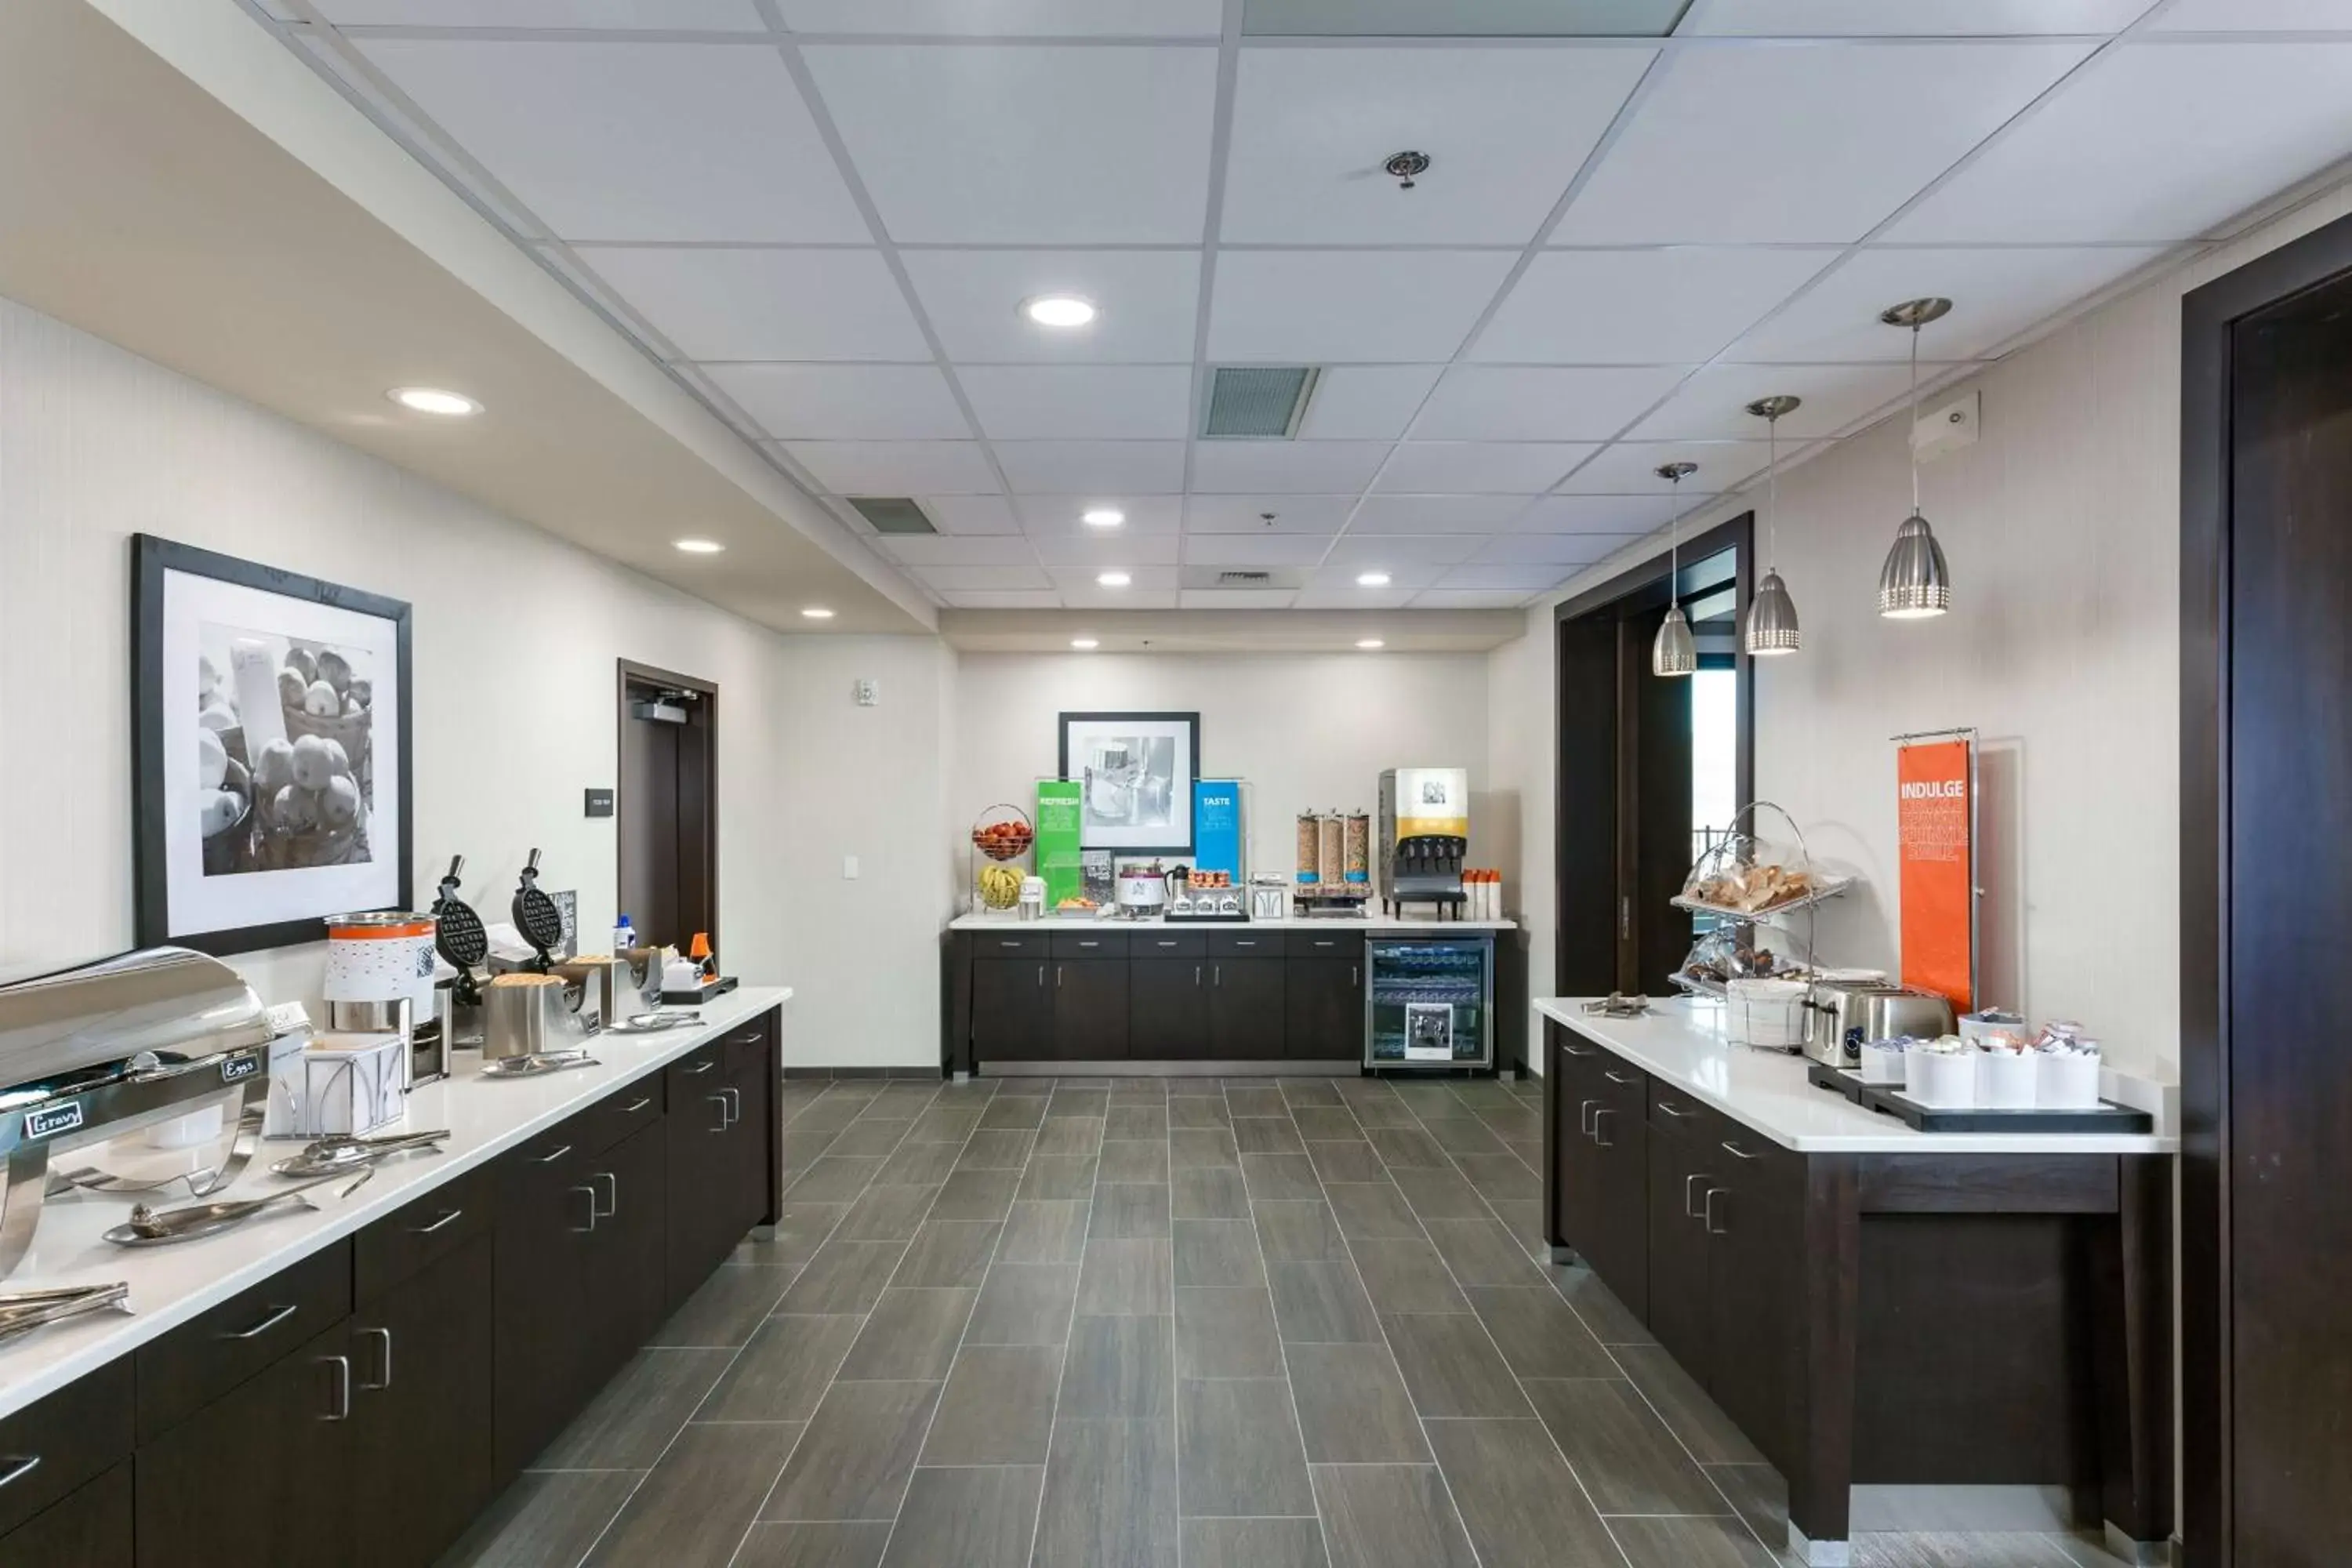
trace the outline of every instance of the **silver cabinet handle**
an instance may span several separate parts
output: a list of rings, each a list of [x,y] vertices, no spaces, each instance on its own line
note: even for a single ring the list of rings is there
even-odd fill
[[[1591,1136],[1592,1129],[1592,1110],[1600,1101],[1589,1099],[1580,1102],[1580,1132],[1584,1135]]]
[[[1194,981],[1196,988],[1201,984],[1202,974],[1202,970],[1201,965],[1196,964]]]
[[[1612,1069],[1604,1069],[1604,1076],[1609,1081],[1623,1086],[1633,1086],[1639,1081],[1638,1077],[1622,1077]]]
[[[1045,982],[1045,970],[1046,966],[1041,963],[1037,970],[1037,984],[1042,988]]]
[[[295,1315],[299,1310],[299,1304],[288,1304],[272,1308],[260,1321],[248,1329],[223,1333],[220,1338],[232,1341],[247,1341],[255,1339]]]
[[[1693,1206],[1696,1184],[1709,1180],[1708,1175],[1703,1173],[1691,1174],[1685,1177],[1685,1217],[1700,1217],[1699,1211]]]
[[[1752,1160],[1761,1158],[1760,1154],[1749,1153],[1727,1140],[1719,1145],[1727,1152],[1740,1159]]]
[[[1056,990],[1061,988],[1064,982],[1066,966],[1058,964],[1055,965],[1055,983]]]
[[[1716,1225],[1714,1219],[1715,1202],[1717,1197],[1728,1194],[1729,1189],[1722,1187],[1709,1187],[1705,1195],[1701,1217],[1708,1235],[1724,1235],[1728,1233]]]
[[[588,1223],[585,1226],[569,1227],[575,1233],[583,1234],[592,1233],[595,1227],[599,1213],[593,1187],[589,1185],[574,1186],[568,1190],[582,1194],[588,1198]]]
[[[392,1384],[392,1357],[393,1333],[389,1328],[379,1327],[362,1329],[359,1331],[363,1336],[376,1339],[378,1342],[380,1373],[376,1381],[362,1381],[359,1385],[361,1391],[377,1392],[388,1389]]]
[[[1216,987],[1222,987],[1222,965],[1213,965],[1213,985]]]
[[[593,1217],[599,1219],[614,1217],[617,1209],[617,1177],[613,1172],[593,1173],[589,1179],[589,1185],[592,1196],[592,1209],[594,1204],[594,1184],[600,1181],[607,1184],[607,1195],[602,1209],[594,1213]]]
[[[1024,941],[1020,939],[1000,939],[1000,947],[1017,951],[1024,945]]]
[[[641,1097],[629,1105],[622,1109],[619,1113],[625,1115],[634,1114],[646,1110],[652,1105],[651,1096]]]
[[[1173,939],[1159,939],[1155,941],[1155,945],[1164,949],[1169,948],[1174,948],[1180,944]]]
[[[352,1383],[350,1359],[346,1356],[335,1355],[320,1358],[324,1363],[333,1366],[337,1372],[336,1404],[321,1419],[328,1422],[339,1422],[349,1419],[352,1413]]]
[[[1351,964],[1351,987],[1360,985],[1360,970],[1359,965]]]
[[[1594,1113],[1591,1135],[1595,1143],[1603,1148],[1613,1147],[1613,1142],[1601,1137],[1601,1117],[1617,1113],[1614,1108],[1605,1107],[1599,1108]]]
[[[0,1488],[4,1488],[31,1473],[42,1462],[39,1455],[17,1458],[8,1462],[8,1468],[5,1473],[0,1473]]]
[[[731,1086],[719,1091],[727,1098],[728,1121],[729,1126],[740,1123],[742,1119],[740,1108],[740,1089]]]
[[[728,1115],[725,1095],[719,1091],[706,1095],[706,1099],[719,1107],[719,1124],[707,1131],[715,1134],[725,1132],[731,1124]]]
[[[1654,1101],[1656,1108],[1668,1116],[1679,1119],[1686,1119],[1690,1113],[1676,1108],[1673,1102],[1661,1098]]]
[[[444,1212],[429,1224],[411,1228],[411,1233],[416,1235],[430,1235],[448,1226],[462,1216],[464,1211],[460,1208]]]
[[[1589,1058],[1594,1054],[1594,1050],[1590,1047],[1580,1048],[1562,1042],[1559,1047],[1569,1056],[1580,1058]]]
[[[533,1164],[541,1165],[550,1164],[568,1154],[572,1152],[572,1145],[566,1144],[541,1157],[531,1162]]]
[[[686,1068],[687,1076],[700,1076],[716,1068],[719,1064],[715,1056]]]
[[[1082,949],[1092,949],[1101,946],[1099,940],[1080,940],[1076,945]]]

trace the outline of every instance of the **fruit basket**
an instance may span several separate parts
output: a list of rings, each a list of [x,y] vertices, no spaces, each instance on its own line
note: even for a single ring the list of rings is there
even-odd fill
[[[1028,852],[1034,841],[1034,828],[1026,814],[1017,806],[1002,803],[985,809],[976,820],[971,835],[974,847],[992,861],[1011,861]],[[1011,813],[1000,817],[997,813]]]

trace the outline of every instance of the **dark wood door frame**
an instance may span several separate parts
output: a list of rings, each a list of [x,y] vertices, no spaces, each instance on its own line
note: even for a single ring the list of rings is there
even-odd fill
[[[719,847],[720,826],[719,801],[719,743],[715,716],[719,689],[714,682],[623,658],[616,661],[616,769],[627,725],[635,721],[629,714],[629,686],[652,685],[698,693],[712,717],[709,745],[709,856],[707,872],[710,903],[708,931],[713,952],[722,952],[719,924],[721,896]],[[615,897],[625,885],[626,834],[616,834],[615,871]]]
[[[1597,984],[1588,952],[1596,935],[1616,931],[1620,844],[1631,834],[1620,762],[1625,751],[1624,715],[1616,696],[1622,671],[1612,670],[1605,697],[1588,666],[1598,658],[1598,626],[1631,613],[1664,608],[1669,600],[1670,552],[1664,552],[1560,604],[1555,610],[1556,714],[1553,745],[1556,762],[1554,867],[1556,885],[1555,982],[1564,993],[1612,989],[1617,982]],[[1726,584],[1733,587],[1743,624],[1754,587],[1754,513],[1747,511],[1682,542],[1673,596],[1685,600]],[[1753,797],[1753,662],[1742,647],[1733,657],[1738,689],[1737,790],[1742,804]],[[1580,732],[1590,733],[1596,722],[1605,723],[1611,743],[1606,763],[1571,771],[1562,759],[1564,742]],[[1708,564],[1727,551],[1736,552],[1734,574],[1718,583]],[[1615,637],[1616,659],[1647,658],[1647,647],[1631,651]],[[1599,890],[1590,872],[1606,868],[1608,887]],[[1571,957],[1587,950],[1587,963]]]
[[[2183,1534],[2187,1563],[2196,1568],[2256,1568],[2232,1563],[2231,1304],[2229,982],[2231,922],[2228,826],[2230,810],[2232,331],[2238,321],[2352,272],[2352,220],[2345,218],[2278,248],[2186,295],[2183,303],[2180,515],[2180,996]]]

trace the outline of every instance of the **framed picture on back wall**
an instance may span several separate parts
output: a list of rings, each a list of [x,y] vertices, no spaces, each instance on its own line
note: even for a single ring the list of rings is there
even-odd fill
[[[1066,712],[1059,714],[1059,776],[1081,783],[1080,847],[1110,850],[1130,855],[1192,855],[1194,848],[1192,816],[1193,784],[1199,773],[1199,714],[1195,712]]]
[[[412,900],[410,607],[406,603],[145,535],[133,535],[131,633],[134,867],[137,939],[143,946],[170,942],[223,954],[320,939],[322,918],[338,912],[408,907]]]

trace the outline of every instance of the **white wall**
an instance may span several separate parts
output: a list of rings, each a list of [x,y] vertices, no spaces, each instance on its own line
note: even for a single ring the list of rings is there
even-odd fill
[[[1302,810],[1375,811],[1380,772],[1401,765],[1459,765],[1469,769],[1472,791],[1471,862],[1488,865],[1503,810],[1488,790],[1486,657],[1368,652],[1345,655],[1072,654],[965,654],[956,680],[957,737],[949,794],[959,831],[991,803],[1009,801],[1034,807],[1035,780],[1055,772],[1059,711],[1121,710],[1200,711],[1202,776],[1240,778],[1251,784],[1252,870],[1288,874],[1295,867],[1294,817]]]
[[[1892,966],[1896,959],[1891,734],[1969,724],[1982,732],[1984,988],[1987,999],[2087,1024],[2120,1065],[2166,1079],[2177,1072],[2179,309],[2181,294],[2352,209],[2341,189],[2065,326],[1975,377],[1984,413],[1979,444],[1927,466],[1923,499],[1955,575],[1956,610],[1936,622],[1888,623],[1874,616],[1875,573],[1908,501],[1904,422],[1899,415],[1785,474],[1780,486],[1780,565],[1802,617],[1806,646],[1797,657],[1760,663],[1757,679],[1757,793],[1792,810],[1816,854],[1867,879],[1861,892],[1825,907],[1820,931],[1833,960]],[[1655,552],[1648,541],[1593,568],[1529,612],[1528,635],[1491,656],[1490,787],[1547,803],[1552,798],[1553,605]],[[1516,868],[1534,943],[1532,988],[1548,992],[1553,925],[1549,818],[1524,835]],[[1738,513],[1761,497],[1720,501],[1685,522],[1686,533]]]
[[[616,782],[614,661],[622,656],[715,680],[723,693],[720,786],[722,960],[749,982],[793,984],[799,992],[786,1031],[793,1061],[914,1064],[937,1060],[935,929],[947,895],[937,845],[948,655],[933,639],[788,639],[575,549],[406,473],[13,303],[0,300],[0,968],[53,965],[125,949],[132,941],[127,536],[140,531],[408,600],[415,605],[415,898],[424,902],[451,853],[467,856],[467,892],[487,910],[502,910],[527,849],[541,847],[551,887],[577,889],[583,932],[608,929],[614,904],[614,823],[583,817],[581,790]],[[268,999],[308,999],[319,988],[320,948],[248,954],[236,961]],[[852,672],[882,679],[885,705],[854,710],[847,691]],[[842,884],[835,846],[845,839],[867,858],[866,880]]]

